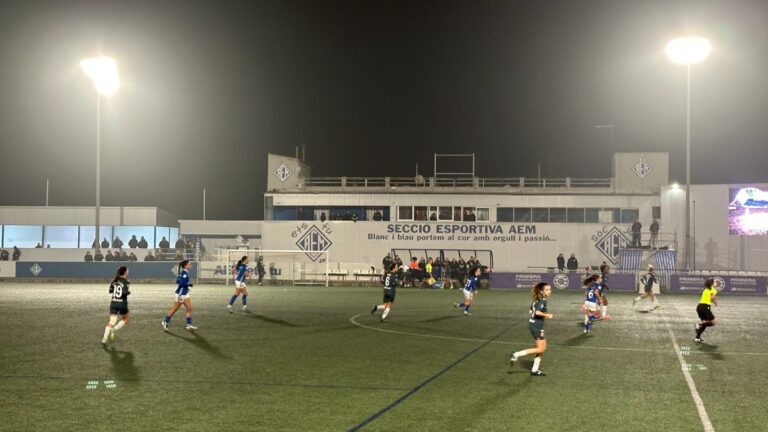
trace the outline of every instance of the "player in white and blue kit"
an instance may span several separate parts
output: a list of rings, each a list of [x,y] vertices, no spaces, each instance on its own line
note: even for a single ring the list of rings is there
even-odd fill
[[[233,268],[232,272],[235,277],[235,291],[226,307],[231,314],[232,312],[232,306],[240,294],[242,294],[243,311],[247,311],[247,298],[248,294],[245,282],[247,276],[251,274],[253,270],[247,266],[249,260],[247,256],[243,256]]]
[[[175,300],[161,324],[164,331],[168,331],[168,326],[172,317],[182,305],[185,307],[186,324],[185,329],[192,332],[198,328],[192,324],[192,305],[190,297],[190,289],[194,285],[190,281],[188,271],[192,265],[189,260],[184,260],[179,263],[178,274],[176,282],[178,286],[175,292]]]
[[[479,267],[471,270],[471,275],[468,279],[463,290],[464,298],[465,299],[463,303],[454,303],[454,309],[460,308],[464,308],[464,316],[471,316],[469,310],[473,302],[473,298],[477,292],[477,288],[479,277],[481,274],[481,270]]]
[[[585,288],[585,296],[584,307],[585,311],[584,322],[584,334],[590,334],[591,327],[598,314],[598,304],[602,302],[601,285],[600,287],[601,277],[599,274],[593,274],[582,282]]]

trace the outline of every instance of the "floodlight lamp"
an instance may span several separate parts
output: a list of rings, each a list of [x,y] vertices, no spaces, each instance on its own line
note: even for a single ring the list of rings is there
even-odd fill
[[[688,37],[684,38],[677,38],[670,41],[666,47],[666,54],[669,60],[676,64],[690,65],[702,62],[707,58],[711,50],[711,44],[706,38],[700,37]]]
[[[109,57],[100,57],[83,59],[80,63],[81,70],[91,79],[98,93],[104,96],[111,96],[116,93],[120,86],[117,64],[115,60]]]
[[[680,190],[680,185],[677,183],[673,183],[671,186],[671,190],[673,191],[677,191]]]

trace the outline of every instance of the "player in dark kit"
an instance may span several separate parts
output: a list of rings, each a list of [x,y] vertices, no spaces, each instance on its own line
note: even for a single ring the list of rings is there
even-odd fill
[[[391,308],[395,300],[396,289],[400,282],[397,275],[397,264],[392,263],[387,274],[385,276],[383,302],[381,305],[374,306],[371,310],[371,314],[373,314],[378,310],[383,310],[381,318],[381,322],[385,322]]]
[[[702,293],[699,304],[697,306],[696,310],[700,320],[700,322],[695,325],[696,333],[694,340],[696,342],[703,342],[702,335],[708,326],[715,326],[716,322],[715,318],[711,310],[711,306],[713,303],[717,307],[717,291],[714,285],[714,279],[710,278],[705,281],[705,288]]]
[[[129,272],[127,266],[120,266],[109,288],[109,293],[111,294],[110,309],[110,315],[109,320],[105,328],[102,344],[105,345],[111,340],[115,340],[115,332],[123,327],[129,321],[128,296],[130,295],[129,286],[129,282],[127,279]],[[123,318],[118,323],[118,314]]]
[[[532,354],[535,354],[533,365],[531,372],[531,376],[542,376],[546,375],[539,369],[542,354],[546,351],[547,345],[544,333],[544,320],[553,318],[553,314],[547,312],[547,299],[551,294],[551,286],[545,282],[540,282],[533,287],[531,295],[532,299],[532,304],[530,309],[529,328],[537,347],[515,352],[511,355],[510,364],[514,364],[520,357]]]

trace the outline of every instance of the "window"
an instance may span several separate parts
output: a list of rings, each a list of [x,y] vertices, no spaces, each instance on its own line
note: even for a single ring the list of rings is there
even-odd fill
[[[445,221],[449,221],[453,220],[453,208],[451,207],[443,207],[442,205],[439,209],[438,216],[438,220]]]
[[[420,221],[424,221],[428,220],[427,210],[427,206],[418,206],[414,207],[414,220]]]
[[[653,206],[652,209],[652,218],[657,220],[661,218],[661,207],[659,206]]]
[[[413,207],[409,206],[398,206],[398,220],[402,220],[409,221],[414,219],[413,216]]]
[[[80,231],[79,248],[92,248],[95,237],[95,231],[94,226],[81,226]],[[112,226],[100,226],[99,239],[98,241],[99,245],[104,238],[108,239],[111,246],[111,242],[109,239],[113,239],[112,232]]]
[[[456,221],[460,221],[463,219],[462,212],[462,207],[459,207],[457,206],[453,208],[453,220]]]
[[[134,234],[138,243],[139,241],[140,243],[142,236],[147,243],[149,248],[152,248],[155,243],[155,226],[116,226],[114,229],[114,235],[120,238],[124,245],[123,248],[129,248],[129,242]]]
[[[585,209],[585,222],[588,223],[599,223],[600,221],[600,209],[598,208],[589,208]]]
[[[78,226],[44,226],[44,246],[50,245],[53,248],[78,248]],[[90,243],[89,245],[85,247],[90,247]]]
[[[5,225],[4,232],[3,247],[10,248],[14,246],[21,248],[34,248],[38,243],[42,243],[42,226],[32,225]]]
[[[532,213],[530,208],[514,208],[514,222],[531,222],[532,218]]]
[[[567,223],[584,223],[584,216],[585,212],[583,208],[567,208]]]
[[[169,240],[171,247],[175,247],[175,242],[178,240],[179,236],[179,229],[175,227],[171,227],[169,228],[170,232],[170,236],[168,240]]]
[[[550,213],[549,222],[556,223],[563,223],[567,222],[567,212],[566,208],[551,208]]]
[[[475,211],[477,221],[483,221],[485,222],[490,220],[489,212],[489,208],[476,208],[476,213]]]
[[[638,220],[639,220],[639,210],[635,209],[621,209],[621,222],[624,223],[632,223]]]
[[[549,208],[533,208],[532,215],[532,221],[535,222],[549,222]]]
[[[514,209],[512,208],[505,208],[499,207],[501,208],[497,208],[497,221],[500,222],[513,222],[514,220]]]

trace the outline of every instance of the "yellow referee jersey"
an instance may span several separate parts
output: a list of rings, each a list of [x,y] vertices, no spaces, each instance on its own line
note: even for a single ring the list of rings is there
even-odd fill
[[[708,289],[704,289],[701,295],[700,302],[702,304],[712,305],[712,297],[717,295],[717,290],[713,287]]]

